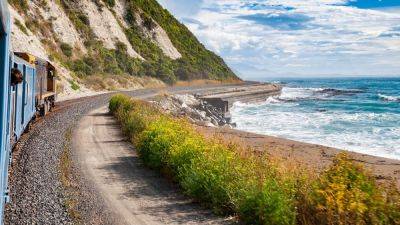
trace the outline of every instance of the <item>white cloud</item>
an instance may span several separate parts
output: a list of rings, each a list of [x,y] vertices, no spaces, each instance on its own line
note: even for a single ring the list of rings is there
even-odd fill
[[[221,54],[234,69],[247,76],[268,76],[289,74],[314,75],[336,74],[341,75],[392,75],[400,73],[400,35],[399,27],[400,21],[400,14],[393,13],[396,9],[371,10],[345,6],[346,0],[272,0],[266,1],[256,0],[252,1],[238,0],[205,0],[196,2],[195,9],[190,14],[182,13],[177,14],[207,47]],[[167,8],[172,7],[168,0],[160,0]],[[186,7],[192,3],[185,2]],[[186,16],[191,20],[183,20]]]

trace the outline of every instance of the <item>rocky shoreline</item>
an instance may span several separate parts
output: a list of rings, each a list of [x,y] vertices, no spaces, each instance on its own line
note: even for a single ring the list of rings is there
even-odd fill
[[[233,128],[237,125],[233,123],[232,124],[229,110],[235,101],[240,101],[248,103],[251,102],[265,101],[268,97],[278,95],[280,94],[282,87],[276,84],[258,83],[234,87],[229,87],[198,94],[180,94],[170,95],[168,94],[160,95],[152,101],[165,111],[176,117],[184,117],[188,118],[190,122],[199,126]]]

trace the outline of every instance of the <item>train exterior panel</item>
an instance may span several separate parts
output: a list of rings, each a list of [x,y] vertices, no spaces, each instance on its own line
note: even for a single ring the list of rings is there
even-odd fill
[[[7,1],[3,0],[0,0],[0,70],[0,130],[1,134],[0,141],[0,223],[3,224],[4,211],[4,207],[7,200],[8,199],[7,192],[8,169],[10,156],[10,139],[9,126],[10,112],[9,108],[10,96],[10,85],[9,87],[10,79],[10,34],[11,36],[10,27],[10,16],[8,9]]]
[[[24,82],[25,88],[23,88],[27,91],[25,91],[24,102],[24,111],[25,109],[24,117],[24,121],[25,127],[29,125],[30,119],[34,117],[36,112],[35,105],[35,93],[34,95],[35,90],[34,86],[35,86],[36,73],[35,69],[29,66],[26,66],[25,74],[26,78],[25,80],[24,78],[25,84]]]
[[[23,81],[19,84],[11,85],[11,99],[14,100],[10,102],[11,112],[11,116],[10,121],[12,122],[11,126],[11,134],[14,134],[11,138],[12,142],[16,142],[24,132],[34,116],[36,112],[35,103],[35,90],[36,72],[34,67],[24,60],[16,56],[13,56],[12,61],[12,67],[16,69],[21,72],[23,77]]]

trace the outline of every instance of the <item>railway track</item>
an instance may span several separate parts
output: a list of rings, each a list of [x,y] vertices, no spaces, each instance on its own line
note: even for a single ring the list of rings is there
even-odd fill
[[[33,123],[29,132],[24,134],[22,138],[13,150],[13,164],[10,171],[10,177],[9,181],[10,191],[11,203],[6,206],[5,220],[5,224],[73,224],[65,208],[63,188],[59,178],[60,178],[59,170],[60,158],[64,149],[66,132],[73,127],[76,121],[90,109],[106,103],[108,98],[107,94],[58,103],[54,110],[44,117],[38,117]]]
[[[5,224],[15,225],[22,224],[74,224],[75,222],[68,211],[65,189],[61,181],[60,161],[67,146],[71,146],[71,140],[65,139],[81,119],[91,111],[107,104],[112,94],[103,94],[94,96],[60,102],[46,117],[38,118],[34,123],[29,133],[25,134],[13,152],[13,165],[10,174],[10,191],[11,203],[6,206]],[[79,209],[85,224],[113,224],[113,214],[98,193],[84,179],[78,166],[72,162],[72,173],[75,180],[73,184],[80,194],[76,197],[82,204]],[[189,92],[199,92],[221,88],[221,86],[213,86],[209,87],[175,87],[164,89],[152,89],[132,91],[124,93],[136,97],[147,98],[162,92],[184,93]]]

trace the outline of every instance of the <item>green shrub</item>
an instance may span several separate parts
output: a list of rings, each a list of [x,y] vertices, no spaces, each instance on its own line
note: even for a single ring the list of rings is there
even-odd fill
[[[29,35],[28,32],[27,28],[17,19],[16,18],[14,23],[24,34]]]
[[[158,109],[145,102],[134,100],[124,95],[115,95],[110,101],[109,106],[110,112],[113,113],[122,124],[123,129],[126,135],[130,137],[133,142],[147,127],[151,121],[158,117],[160,113]]]
[[[140,15],[143,21],[143,24],[141,24],[149,30],[153,30],[156,26],[156,25],[150,16],[145,13],[141,13]]]
[[[85,63],[85,61],[81,59],[73,61],[68,64],[70,69],[72,70],[80,77],[82,78],[88,75],[94,74],[92,73],[94,72],[92,68],[93,67],[91,67]]]
[[[30,18],[26,20],[25,24],[28,29],[34,33],[38,33],[40,31],[40,27],[41,27],[38,21],[39,20],[37,20],[33,18]]]
[[[68,82],[70,83],[72,89],[76,91],[80,89],[79,85],[74,81],[72,80]]]
[[[138,149],[139,153],[143,160],[146,165],[152,168],[161,170],[160,169],[168,165],[168,159],[173,148],[180,143],[185,140],[186,136],[188,133],[187,129],[184,129],[182,125],[174,121],[167,117],[161,117],[161,118],[151,123],[144,132],[140,134],[140,138],[137,144]]]
[[[130,102],[133,101],[128,97],[124,95],[120,94],[116,95],[114,95],[110,100],[109,104],[109,108],[110,112],[116,115],[118,109],[119,110],[124,105],[134,105]]]
[[[116,3],[115,4],[115,0],[104,0],[105,3],[111,8],[113,8],[114,7]]]
[[[17,9],[18,9],[19,12],[23,12],[23,13],[27,12],[29,7],[28,2],[28,0],[8,0],[9,3]]]
[[[60,47],[64,55],[68,57],[71,57],[73,53],[72,51],[73,49],[69,44],[65,43],[61,43],[60,46]]]
[[[236,183],[236,179],[241,179],[237,175],[235,170],[233,170],[236,158],[234,153],[228,150],[221,145],[216,145],[212,146],[205,146],[206,148],[200,151],[201,154],[195,158],[193,158],[191,163],[183,166],[180,170],[179,173],[181,184],[186,193],[203,202],[209,203],[209,205],[213,208],[215,212],[220,213],[228,212],[229,213],[234,211],[233,201],[234,185]]]
[[[78,1],[74,0],[59,0],[60,4],[71,21],[74,25],[77,30],[83,38],[87,41],[96,39],[96,37],[90,26],[90,22],[89,19],[85,13],[81,10],[79,6]]]
[[[334,161],[333,165],[326,171],[322,175],[315,183],[311,195],[311,200],[312,208],[315,209],[316,217],[319,224],[395,224],[400,222],[400,204],[398,192],[397,193],[397,200],[393,201],[393,196],[389,199],[387,195],[387,190],[381,189],[372,175],[365,171],[362,165],[353,162],[344,154],[340,154]]]
[[[239,214],[241,219],[247,224],[263,224],[280,225],[295,224],[296,220],[296,210],[293,197],[288,194],[276,178],[269,178],[264,181],[261,187],[257,188],[253,191],[247,192],[244,200],[240,203]]]

